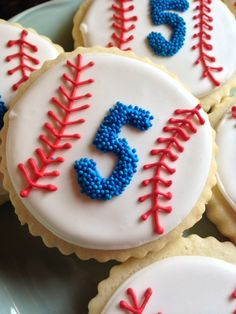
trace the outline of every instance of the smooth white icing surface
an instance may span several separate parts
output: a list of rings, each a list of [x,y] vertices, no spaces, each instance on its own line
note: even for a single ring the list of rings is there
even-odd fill
[[[194,33],[199,32],[194,26],[199,20],[193,20],[193,16],[200,12],[193,9],[200,3],[198,1],[190,0],[190,8],[185,13],[177,13],[184,18],[187,26],[187,30],[185,44],[177,54],[172,57],[160,57],[154,54],[147,43],[147,36],[152,32],[159,32],[168,38],[170,37],[170,30],[168,26],[155,26],[152,22],[150,15],[149,1],[134,0],[135,10],[129,15],[137,15],[139,20],[135,23],[136,29],[128,34],[133,34],[135,38],[126,46],[131,48],[139,55],[148,57],[154,62],[162,64],[172,72],[177,74],[181,81],[190,87],[194,95],[201,97],[210,94],[215,87],[208,78],[202,79],[202,75],[203,69],[202,65],[193,65],[199,56],[199,50],[192,50],[192,46],[197,44],[198,40],[193,38]],[[208,33],[213,37],[210,42],[213,46],[213,50],[207,53],[216,58],[216,62],[211,66],[221,66],[225,69],[221,72],[212,72],[215,78],[222,83],[229,79],[236,70],[236,36],[236,26],[235,19],[225,5],[219,0],[213,0],[211,6],[212,11],[211,15],[214,19],[213,24],[213,31]],[[80,27],[85,45],[88,46],[100,45],[107,46],[111,40],[111,36],[114,31],[112,27],[111,28],[113,11],[111,7],[114,2],[113,0],[94,0],[91,5]]]
[[[13,59],[9,62],[6,62],[6,57],[14,54],[19,52],[19,46],[6,47],[9,40],[18,40],[23,29],[11,24],[3,23],[0,20],[0,70],[0,95],[6,106],[8,105],[17,92],[12,89],[12,86],[16,83],[21,79],[21,71],[17,71],[12,75],[8,75],[8,71],[14,68],[19,65],[19,58]],[[33,66],[30,62],[26,63],[33,67],[38,70],[46,60],[54,59],[58,56],[59,52],[53,44],[53,43],[48,40],[37,34],[27,30],[28,34],[26,40],[37,47],[39,51],[32,53],[27,48],[25,51],[35,58],[39,60],[39,64]],[[0,195],[4,195],[7,193],[3,188],[0,182]],[[28,70],[26,74],[31,74]]]
[[[16,93],[12,88],[13,85],[18,82],[21,78],[21,71],[17,71],[12,75],[8,75],[8,71],[15,67],[19,65],[19,59],[17,58],[9,62],[6,61],[6,57],[14,54],[19,52],[19,46],[6,47],[9,40],[18,40],[23,29],[11,24],[3,23],[0,22],[0,32],[1,36],[0,45],[0,94],[7,106],[11,100]],[[59,52],[54,45],[50,41],[35,33],[31,32],[27,30],[29,35],[25,39],[32,44],[38,46],[38,51],[34,53],[31,52],[29,53],[30,50],[26,49],[26,52],[41,62],[37,65],[32,66],[37,69],[41,67],[43,63],[47,60],[55,59],[58,56]],[[31,66],[31,62],[27,63]]]
[[[54,168],[60,170],[61,176],[40,181],[58,185],[58,191],[54,192],[32,191],[29,197],[22,200],[25,205],[36,218],[52,232],[69,242],[85,247],[103,249],[118,249],[134,247],[159,238],[153,231],[152,219],[141,223],[139,217],[151,208],[151,200],[141,203],[137,201],[139,197],[151,192],[151,188],[140,186],[143,180],[153,176],[153,170],[142,170],[144,164],[155,162],[158,158],[150,156],[150,151],[156,147],[156,139],[161,136],[170,136],[163,133],[162,129],[177,108],[194,108],[198,101],[169,76],[152,65],[137,60],[106,53],[89,53],[83,56],[83,65],[91,60],[95,62],[95,66],[82,74],[81,79],[93,78],[96,83],[81,87],[78,94],[90,92],[93,96],[89,101],[91,108],[73,115],[72,119],[85,118],[87,122],[81,125],[70,127],[70,133],[81,133],[82,139],[71,142],[73,146],[70,150],[59,152],[65,158],[65,162]],[[139,159],[138,170],[131,183],[122,195],[114,198],[110,201],[95,201],[80,193],[80,189],[73,166],[74,161],[84,157],[93,158],[96,162],[101,175],[106,177],[110,175],[116,162],[112,154],[104,154],[98,151],[92,144],[95,135],[104,117],[108,111],[118,100],[126,104],[133,104],[150,111],[154,117],[153,127],[147,131],[141,132],[130,127],[123,127],[120,137],[125,137],[133,148],[137,149]],[[18,163],[26,162],[33,154],[36,148],[42,146],[38,138],[44,131],[43,125],[48,119],[47,112],[56,108],[50,101],[51,97],[57,95],[56,90],[62,82],[61,78],[66,69],[64,61],[46,71],[22,97],[10,114],[9,126],[6,149],[8,171],[15,189],[19,193],[26,185],[17,168]],[[173,194],[173,199],[165,205],[173,205],[173,211],[170,215],[160,214],[160,220],[167,233],[174,229],[193,209],[203,190],[209,173],[212,157],[212,137],[211,128],[206,114],[201,109],[201,114],[206,121],[205,126],[198,126],[198,133],[192,136],[190,140],[184,143],[185,151],[176,162],[169,165],[177,169],[174,175],[167,178],[173,180],[173,184],[170,190]],[[79,104],[85,104],[81,100]]]
[[[235,181],[236,165],[235,161],[236,153],[236,119],[232,117],[231,110],[225,114],[217,128],[217,133],[216,140],[219,150],[217,155],[218,171],[217,178],[218,176],[218,186],[228,202],[231,204],[232,208],[236,211],[236,179]]]
[[[151,288],[153,293],[144,311],[147,314],[157,313],[168,314],[233,314],[236,308],[236,300],[230,298],[236,287],[236,266],[221,260],[207,257],[193,256],[181,256],[165,259],[154,263],[136,273],[123,283],[112,296],[102,312],[102,314],[114,314],[127,313],[119,308],[119,301],[124,300],[130,304],[126,292],[128,288],[132,288],[136,293],[140,304],[144,294],[147,288]]]

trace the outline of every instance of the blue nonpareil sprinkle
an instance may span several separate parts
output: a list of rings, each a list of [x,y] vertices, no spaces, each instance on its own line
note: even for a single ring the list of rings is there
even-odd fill
[[[0,97],[0,129],[2,129],[2,128],[4,124],[4,123],[3,119],[5,114],[7,110],[7,108],[1,96]]]
[[[158,26],[161,25],[169,25],[173,30],[173,32],[170,41],[166,40],[161,33],[153,32],[150,33],[147,38],[150,46],[156,55],[166,57],[175,55],[182,47],[184,43],[186,35],[186,24],[183,18],[176,13],[170,12],[165,12],[168,10],[184,12],[189,8],[189,4],[187,0],[150,0],[151,12],[151,17],[154,24]]]
[[[100,200],[110,200],[115,196],[121,195],[130,183],[137,169],[138,160],[138,156],[135,149],[131,148],[125,138],[118,138],[122,128],[125,125],[130,125],[142,131],[148,130],[152,125],[153,116],[151,116],[150,112],[136,106],[126,105],[120,102],[117,102],[114,108],[111,108],[108,115],[104,119],[97,133],[93,143],[96,147],[98,149],[105,153],[112,152],[118,157],[118,161],[112,174],[109,178],[102,178],[97,169],[95,161],[87,158],[83,158],[75,162],[74,166],[77,173],[78,181],[81,187],[81,192],[93,199]]]

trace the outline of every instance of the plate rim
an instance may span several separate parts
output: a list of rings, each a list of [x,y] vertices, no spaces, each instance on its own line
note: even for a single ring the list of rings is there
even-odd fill
[[[65,4],[70,2],[70,0],[47,0],[46,2],[36,5],[21,12],[15,15],[8,20],[10,22],[18,22],[18,20],[22,18],[28,14],[29,14],[39,9],[39,10],[45,7],[48,7],[60,4]]]

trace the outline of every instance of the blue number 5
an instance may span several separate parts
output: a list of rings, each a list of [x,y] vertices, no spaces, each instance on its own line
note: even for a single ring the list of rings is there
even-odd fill
[[[75,169],[77,173],[79,183],[81,187],[81,192],[93,199],[100,200],[109,200],[116,196],[120,195],[130,183],[133,176],[137,169],[138,157],[135,149],[132,149],[124,138],[118,138],[119,133],[124,125],[130,125],[142,131],[149,129],[152,125],[151,124],[152,117],[149,111],[144,110],[136,106],[127,105],[117,102],[114,108],[110,109],[109,114],[104,119],[97,133],[93,143],[96,147],[98,149],[105,153],[112,152],[117,155],[118,161],[112,174],[109,178],[105,178],[101,177],[96,167],[95,161],[87,158],[83,158],[75,162]]]
[[[181,48],[183,46],[186,34],[186,24],[183,18],[178,15],[178,14],[170,12],[163,12],[169,10],[173,10],[181,12],[185,12],[189,8],[189,4],[187,0],[151,0],[151,17],[154,24],[158,26],[165,24],[172,26],[173,32],[170,41],[167,41],[160,33],[152,32],[148,35],[148,41],[155,54],[162,56],[172,56],[176,54]]]

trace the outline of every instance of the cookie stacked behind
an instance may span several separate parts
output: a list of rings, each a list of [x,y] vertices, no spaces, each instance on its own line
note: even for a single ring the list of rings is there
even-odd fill
[[[213,238],[203,239],[196,236],[192,236],[187,239],[178,240],[168,246],[158,253],[150,254],[141,260],[130,260],[123,264],[113,268],[110,273],[110,277],[99,284],[97,297],[92,300],[89,305],[89,314],[148,313],[156,313],[161,314],[170,313],[174,314],[183,313],[200,313],[204,314],[215,313],[235,313],[236,307],[236,285],[235,281],[236,271],[236,254],[235,247],[230,243],[221,243]]]
[[[142,59],[129,52],[123,52],[115,48],[81,49],[68,54],[62,54],[57,60],[48,63],[29,80],[11,104],[2,136],[2,158],[1,169],[4,174],[4,185],[10,193],[11,200],[22,223],[28,223],[31,233],[40,235],[48,246],[57,246],[64,254],[75,253],[83,259],[94,258],[101,261],[116,259],[122,261],[132,256],[143,257],[150,251],[159,250],[200,219],[207,203],[211,196],[211,189],[215,182],[215,152],[214,135],[206,114],[201,108],[197,99],[169,75],[150,62]]]
[[[1,35],[0,48],[0,66],[1,70],[0,77],[0,129],[3,125],[3,117],[11,101],[18,91],[23,83],[27,81],[32,72],[40,68],[45,61],[48,60],[54,59],[64,50],[59,46],[54,44],[47,38],[38,34],[34,31],[30,29],[23,29],[20,25],[7,22],[3,20],[0,20],[0,31]],[[2,186],[0,188],[0,203],[2,203],[9,198],[8,197]]]
[[[218,147],[217,162],[218,166],[217,177],[217,185],[213,190],[213,196],[208,206],[208,217],[214,222],[221,233],[230,238],[233,243],[236,244],[236,213],[235,186],[236,182],[234,174],[236,145],[235,147],[236,125],[236,99],[232,98],[225,98],[222,104],[224,106],[219,106],[211,113],[210,118],[212,124],[216,130],[216,140]]]
[[[206,111],[216,104],[221,102],[223,97],[229,95],[231,88],[236,86],[235,72],[236,66],[236,21],[226,6],[219,0],[212,1],[204,0],[188,0],[173,1],[165,0],[161,1],[157,0],[146,1],[132,0],[128,1],[122,0],[117,1],[103,0],[86,0],[75,15],[73,34],[76,47],[80,45],[88,47],[95,46],[114,46],[123,50],[132,49],[137,55],[149,57],[154,63],[162,64],[171,72],[176,74],[182,82],[188,86],[196,97],[201,99],[201,103]]]

